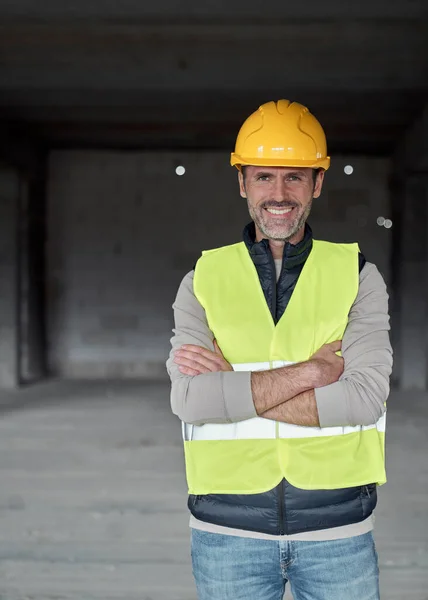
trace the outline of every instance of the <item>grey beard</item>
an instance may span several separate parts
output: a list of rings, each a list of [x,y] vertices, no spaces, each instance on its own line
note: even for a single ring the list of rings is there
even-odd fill
[[[259,229],[267,239],[271,239],[277,241],[282,241],[286,242],[294,236],[304,226],[309,216],[312,205],[311,201],[304,212],[300,217],[298,221],[293,228],[289,231],[285,237],[281,236],[279,237],[270,234],[263,224],[262,219],[259,220],[254,210],[249,207],[249,212],[251,217]]]

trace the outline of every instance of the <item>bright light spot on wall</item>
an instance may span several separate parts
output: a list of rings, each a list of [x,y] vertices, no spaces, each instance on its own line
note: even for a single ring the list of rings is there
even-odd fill
[[[386,229],[390,229],[391,228],[393,224],[391,219],[386,219],[382,216],[379,216],[377,219],[377,224],[386,228]]]
[[[181,176],[185,174],[186,170],[184,166],[180,165],[179,167],[178,165],[175,171],[178,176]]]
[[[354,169],[351,165],[347,165],[344,167],[344,171],[346,175],[351,175],[353,173]]]

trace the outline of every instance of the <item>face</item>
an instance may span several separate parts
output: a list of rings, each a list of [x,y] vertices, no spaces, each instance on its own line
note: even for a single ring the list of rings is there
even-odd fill
[[[315,183],[312,168],[265,167],[248,166],[245,170],[245,179],[240,171],[238,176],[241,196],[247,200],[250,215],[255,223],[258,239],[267,238],[272,240],[285,241],[296,243],[301,239],[304,229],[304,225],[309,215],[312,204],[312,199],[320,197],[324,176],[324,171],[319,171]]]

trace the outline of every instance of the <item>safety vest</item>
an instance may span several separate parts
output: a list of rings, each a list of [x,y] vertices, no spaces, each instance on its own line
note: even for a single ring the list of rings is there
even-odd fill
[[[308,360],[323,344],[342,339],[351,307],[357,295],[359,283],[358,244],[336,244],[314,240],[312,250],[303,268],[284,314],[276,325],[266,302],[256,269],[244,243],[204,252],[196,265],[194,279],[194,293],[206,312],[208,324],[224,355],[235,371],[266,370]],[[303,427],[258,417],[238,422],[225,424],[183,425],[187,481],[190,494],[208,494],[212,493],[245,494],[261,493],[273,489],[284,477],[295,487],[305,489],[334,489],[357,486],[375,482],[381,484],[386,481],[384,462],[385,417],[369,426]]]

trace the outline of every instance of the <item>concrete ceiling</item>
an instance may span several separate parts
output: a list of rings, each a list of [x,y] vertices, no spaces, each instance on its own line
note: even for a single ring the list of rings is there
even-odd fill
[[[320,4],[312,0],[300,3],[271,2],[263,15],[258,2],[237,0],[223,7],[218,1],[161,0],[157,2],[82,0],[72,2],[16,0],[0,0],[0,120],[15,131],[29,134],[48,145],[137,148],[232,148],[237,129],[245,117],[263,101],[285,97],[307,104],[325,126],[331,152],[391,154],[400,136],[421,112],[428,98],[428,0],[378,0],[348,3],[329,0]]]

